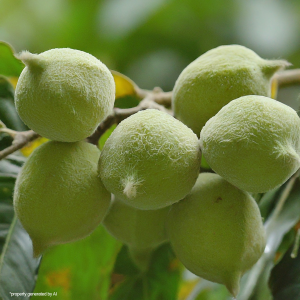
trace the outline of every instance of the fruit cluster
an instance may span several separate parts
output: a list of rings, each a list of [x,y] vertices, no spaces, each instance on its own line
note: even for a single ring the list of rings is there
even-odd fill
[[[167,113],[151,109],[138,112],[121,122],[107,140],[101,153],[96,147],[83,141],[112,110],[114,101],[114,83],[111,73],[99,60],[84,52],[68,49],[54,49],[37,55],[25,51],[19,56],[26,66],[18,81],[15,98],[17,111],[24,122],[39,134],[52,140],[37,148],[26,162],[17,180],[14,195],[14,204],[17,215],[33,241],[34,255],[38,256],[49,246],[73,241],[87,236],[102,222],[109,232],[128,246],[134,260],[142,270],[147,269],[152,250],[169,239],[179,260],[193,273],[209,280],[224,284],[233,295],[238,295],[240,277],[257,262],[265,249],[265,234],[259,209],[251,193],[262,193],[281,185],[300,168],[300,119],[293,109],[270,98],[271,78],[276,71],[288,65],[284,60],[264,60],[247,48],[236,45],[219,47],[209,51],[187,66],[176,82],[173,93],[172,104],[176,119]],[[199,173],[202,154],[215,173]]]

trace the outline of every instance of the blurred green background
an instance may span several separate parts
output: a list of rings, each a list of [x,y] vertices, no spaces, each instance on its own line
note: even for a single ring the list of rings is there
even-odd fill
[[[97,57],[111,69],[118,71],[128,76],[142,88],[151,89],[158,85],[166,91],[172,90],[178,75],[192,61],[205,52],[215,47],[226,44],[240,44],[250,48],[262,57],[268,59],[283,58],[292,63],[294,68],[300,68],[300,0],[212,0],[208,1],[194,0],[22,0],[0,0],[0,40],[10,43],[16,51],[27,50],[34,53],[39,53],[52,48],[68,47],[85,51]],[[87,281],[91,286],[90,276],[101,276],[103,292],[110,286],[110,274],[119,245],[100,228],[93,236],[76,244],[64,245],[55,249],[43,261],[36,290],[45,292],[44,277],[54,268],[62,268],[58,277],[55,269],[54,275],[60,279],[69,276],[64,267],[74,261],[78,262],[76,268],[83,271],[74,279],[80,289]],[[166,282],[174,285],[173,292],[176,292],[179,274],[178,266],[170,270],[164,266],[160,269],[155,265],[158,271],[154,275],[159,274],[159,279],[150,277],[152,290],[159,280],[168,292],[172,291]],[[200,293],[197,299],[206,300],[214,300],[227,299],[228,295],[224,287],[209,283],[204,281],[203,286],[199,285],[194,294]],[[279,92],[278,99],[298,109],[299,103],[300,86],[283,88]],[[79,250],[85,247],[92,253],[89,257],[96,257],[100,262],[91,264],[81,263]],[[196,283],[191,280],[188,284],[180,286],[178,299],[196,299],[188,296]],[[126,280],[123,285],[133,289],[137,286],[134,272],[126,264]],[[119,273],[123,272],[122,258],[127,256],[121,251],[116,268]],[[94,237],[98,238],[100,234],[103,240],[96,248],[89,245],[95,244]],[[87,299],[86,290],[93,294],[97,289],[85,289],[81,299]],[[252,300],[266,300],[268,297],[254,295]],[[186,273],[186,281],[193,279],[190,273]],[[109,299],[118,299],[118,293]],[[271,203],[267,198],[262,205]],[[122,285],[119,294],[124,295]],[[86,282],[81,279],[86,274]],[[130,293],[127,299],[133,299]],[[68,300],[75,297],[68,295]],[[298,214],[293,222],[298,220]],[[169,256],[165,250],[164,255]]]
[[[171,90],[177,77],[184,67],[200,55],[210,49],[225,44],[242,44],[252,49],[265,59],[284,58],[290,61],[296,69],[300,67],[300,0],[283,1],[277,0],[212,0],[208,1],[190,0],[115,0],[0,0],[0,39],[9,42],[17,51],[26,50],[37,53],[56,47],[68,47],[85,51],[91,53],[105,63],[109,68],[124,73],[135,81],[140,87],[150,89],[157,85],[166,90]]]

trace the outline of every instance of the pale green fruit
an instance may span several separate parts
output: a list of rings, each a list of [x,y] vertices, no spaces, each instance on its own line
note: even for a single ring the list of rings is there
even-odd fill
[[[97,59],[91,55],[82,51],[65,48],[49,50],[38,55],[27,52],[23,52],[18,56],[26,65],[20,76],[16,87],[15,96],[15,103],[17,111],[23,122],[36,132],[43,136],[52,140],[67,142],[73,142],[83,140],[93,133],[100,122],[112,111],[114,103],[115,87],[113,77],[107,67]]]
[[[29,234],[32,239],[35,257],[39,256],[44,250],[50,246],[74,241],[86,237],[98,226],[104,217],[108,209],[110,202],[110,193],[106,190],[97,174],[97,163],[99,158],[100,152],[95,146],[84,142],[69,143],[53,142],[47,142],[36,149],[30,156],[24,165],[17,179],[14,195],[14,203],[15,211],[23,226]]]
[[[131,255],[138,266],[142,269],[147,269],[152,252],[155,248],[167,240],[165,229],[165,222],[166,216],[169,210],[169,207],[167,207],[155,210],[140,210],[126,204],[122,201],[115,198],[112,203],[106,216],[103,222],[104,225],[111,235],[128,245]]]
[[[300,166],[300,120],[296,112],[290,107],[275,100],[261,96],[245,96],[232,101],[220,110],[219,113],[209,120],[203,128],[200,135],[200,143],[205,159],[213,170],[234,185],[244,190],[255,193],[260,193],[265,192],[283,184]]]
[[[99,173],[106,188],[118,198],[122,200],[128,204],[140,209],[156,209],[165,207],[182,199],[192,188],[197,178],[200,168],[201,153],[197,136],[186,126],[182,123],[166,113],[152,109],[148,109],[135,114],[120,123],[108,139],[105,144],[100,157],[99,164]]]
[[[208,120],[216,114],[221,108],[232,100],[245,95],[256,95],[271,96],[271,84],[270,80],[274,73],[289,64],[285,61],[281,60],[265,60],[261,58],[253,51],[245,47],[237,45],[227,45],[218,47],[207,52],[194,61],[183,70],[175,84],[173,92],[172,104],[175,116],[194,131],[198,136],[202,128]]]
[[[259,209],[254,199],[246,192],[240,190],[232,185],[216,174],[208,173],[201,173],[190,194],[181,201],[173,205],[167,218],[166,226],[170,241],[177,256],[188,270],[201,277],[214,282],[224,284],[232,295],[237,296],[239,289],[239,282],[242,275],[253,266],[263,253],[265,246],[265,234]]]

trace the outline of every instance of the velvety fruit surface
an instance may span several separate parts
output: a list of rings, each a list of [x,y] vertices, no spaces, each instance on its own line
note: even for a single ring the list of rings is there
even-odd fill
[[[79,141],[84,139],[94,132],[97,126],[112,110],[114,104],[115,94],[115,86],[112,74],[105,65],[96,58],[89,54],[81,51],[67,48],[51,49],[38,55],[27,52],[22,52],[19,57],[26,65],[20,76],[16,87],[15,96],[15,103],[17,111],[22,120],[33,130],[43,136],[52,140],[67,142],[72,142]]]
[[[47,142],[34,150],[24,165],[17,179],[14,195],[14,203],[15,211],[23,226],[29,234],[33,242],[34,252],[34,256],[38,256],[49,246],[78,240],[87,236],[98,226],[104,217],[108,209],[110,202],[110,193],[106,190],[97,174],[97,167],[100,151],[93,145],[83,142],[70,143],[52,142]]]
[[[142,269],[146,270],[149,264],[153,250],[158,246],[167,240],[165,225],[166,217],[170,207],[167,207],[155,210],[140,210],[126,204],[122,201],[115,198],[113,201],[105,218],[103,224],[112,236],[126,244],[129,248],[129,251],[136,265]]]
[[[201,153],[197,136],[186,126],[182,123],[166,113],[152,109],[148,109],[135,114],[120,123],[108,139],[105,144],[100,157],[99,164],[99,173],[105,187],[119,199],[139,209],[156,209],[165,207],[182,199],[192,188],[197,178],[200,168]]]
[[[172,104],[175,116],[194,131],[198,136],[202,128],[208,120],[216,114],[221,108],[232,100],[245,95],[255,95],[270,96],[271,90],[271,84],[270,80],[274,73],[289,64],[285,61],[281,60],[266,60],[261,58],[253,51],[245,47],[238,45],[227,45],[215,48],[203,54],[184,69],[177,80],[174,87],[172,99]]]
[[[173,205],[167,218],[167,231],[175,253],[181,262],[193,273],[208,280],[226,285],[227,289],[235,296],[238,294],[240,278],[244,272],[253,266],[263,253],[265,245],[265,234],[259,209],[254,199],[246,192],[240,190],[232,185],[216,174],[208,173],[201,173],[190,194],[181,201]]]
[[[126,244],[136,248],[143,249],[155,247],[167,240],[165,229],[165,219],[170,207],[154,210],[140,210],[126,204],[118,199],[114,199],[104,220],[103,223],[107,230],[116,238]]]
[[[231,183],[239,188],[250,192],[259,193],[265,192],[283,184],[300,166],[300,119],[295,111],[290,107],[275,100],[261,96],[245,96],[232,101],[220,110],[219,113],[210,119],[203,128],[200,135],[200,143],[203,154],[206,160],[212,169]]]

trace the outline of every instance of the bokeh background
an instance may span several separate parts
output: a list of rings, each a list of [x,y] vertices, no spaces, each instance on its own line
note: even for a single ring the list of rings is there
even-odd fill
[[[213,0],[207,1],[193,0],[27,0],[0,0],[0,40],[10,43],[16,52],[27,50],[34,53],[38,53],[54,48],[67,47],[85,51],[97,57],[111,69],[125,74],[142,88],[151,89],[158,86],[167,91],[172,90],[176,80],[182,70],[191,62],[205,52],[220,45],[233,44],[240,44],[250,48],[262,57],[268,59],[286,59],[292,64],[292,68],[300,68],[300,0]],[[280,89],[278,99],[296,109],[300,107],[300,85]],[[46,273],[47,268],[51,269],[50,263],[59,265],[64,261],[68,262],[72,249],[85,249],[66,245],[44,261],[44,266],[41,273]],[[227,296],[226,289],[215,290],[215,299],[224,299],[221,295]],[[94,275],[87,272],[78,275],[78,283],[86,274],[88,283]],[[69,273],[54,273],[53,277],[63,278]],[[46,291],[45,286],[37,284],[37,290]],[[105,254],[95,253],[95,261]],[[267,299],[267,297],[255,298],[255,294],[253,299]],[[99,247],[103,245],[99,237]],[[204,294],[201,299],[209,299]],[[81,299],[87,299],[85,294]],[[102,237],[100,230],[97,234]],[[185,286],[179,290],[184,291]]]
[[[184,67],[203,53],[214,47],[225,44],[239,44],[249,47],[263,57],[268,59],[283,58],[291,62],[294,68],[300,68],[300,0],[212,0],[208,1],[190,0],[115,0],[0,0],[0,39],[9,42],[18,52],[25,49],[35,53],[58,47],[68,47],[88,52],[99,58],[110,68],[123,73],[135,81],[140,87],[150,89],[157,85],[166,90],[172,90],[176,79]],[[297,88],[282,92],[283,98],[290,97],[295,98],[298,92]]]

